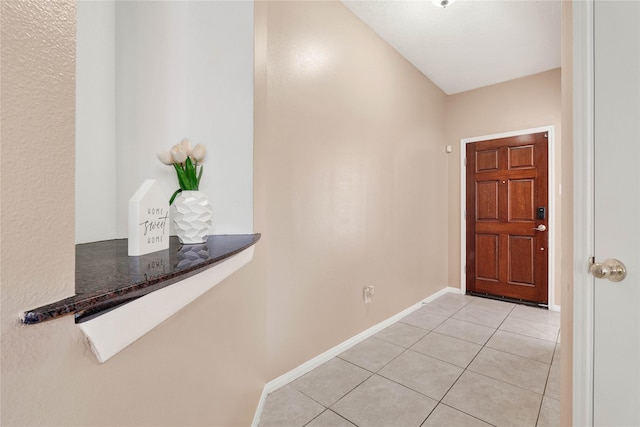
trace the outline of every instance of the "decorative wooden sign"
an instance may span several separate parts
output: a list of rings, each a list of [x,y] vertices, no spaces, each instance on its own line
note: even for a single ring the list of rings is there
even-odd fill
[[[144,182],[129,201],[128,242],[128,256],[138,256],[167,249],[169,248],[169,208],[168,199],[164,194],[155,180],[149,179]]]

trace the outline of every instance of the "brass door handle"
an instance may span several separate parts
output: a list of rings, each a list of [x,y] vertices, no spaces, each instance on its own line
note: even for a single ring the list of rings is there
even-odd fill
[[[623,280],[626,276],[626,268],[624,264],[620,261],[616,259],[608,259],[601,263],[592,263],[589,268],[589,272],[595,277],[601,279],[607,279],[614,282],[619,282]]]

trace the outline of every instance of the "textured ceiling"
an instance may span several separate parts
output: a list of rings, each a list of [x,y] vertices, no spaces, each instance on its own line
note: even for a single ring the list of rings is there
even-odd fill
[[[560,67],[561,0],[458,0],[445,9],[434,6],[430,0],[359,1],[343,0],[343,4],[392,46],[447,94],[453,94],[541,72]]]

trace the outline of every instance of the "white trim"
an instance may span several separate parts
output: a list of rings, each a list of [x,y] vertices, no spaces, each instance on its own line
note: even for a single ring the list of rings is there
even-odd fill
[[[588,258],[594,255],[594,70],[594,31],[593,27],[594,5],[592,1],[573,2],[573,77],[574,135],[573,139],[574,183],[574,198],[573,215],[574,219],[573,302],[573,369],[572,376],[573,424],[577,426],[593,426],[594,348],[594,278],[587,273]]]
[[[251,426],[252,427],[258,427],[259,425],[260,420],[264,407],[265,402],[267,397],[270,392],[267,388],[267,385],[265,385],[262,392],[258,405],[257,405],[253,420]]]
[[[466,293],[466,274],[465,270],[466,258],[466,221],[465,217],[466,205],[466,168],[465,164],[466,150],[466,144],[480,141],[510,137],[542,132],[548,132],[548,214],[548,260],[548,307],[554,311],[560,311],[560,306],[555,299],[555,276],[556,228],[559,224],[560,218],[556,215],[555,202],[557,192],[555,182],[555,140],[554,125],[534,128],[483,136],[460,139],[460,160],[461,182],[460,181],[461,214],[461,248],[460,252],[461,266],[461,292]]]
[[[451,287],[446,287],[395,315],[379,323],[308,361],[269,382],[265,385],[252,422],[252,427],[258,426],[266,398],[268,394],[295,380],[305,374],[366,339],[382,330],[420,308],[424,303],[428,303],[445,294],[450,293],[461,294],[460,289]]]
[[[92,350],[99,362],[103,363],[210,289],[251,261],[254,250],[252,246],[246,249],[203,272],[156,291],[137,299],[88,321],[77,324],[85,335]]]

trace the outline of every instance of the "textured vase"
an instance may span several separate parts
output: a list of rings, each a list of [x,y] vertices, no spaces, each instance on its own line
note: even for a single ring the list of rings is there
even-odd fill
[[[173,220],[179,241],[183,244],[198,244],[206,241],[212,225],[212,210],[206,194],[199,191],[182,191],[175,199],[171,207]]]

